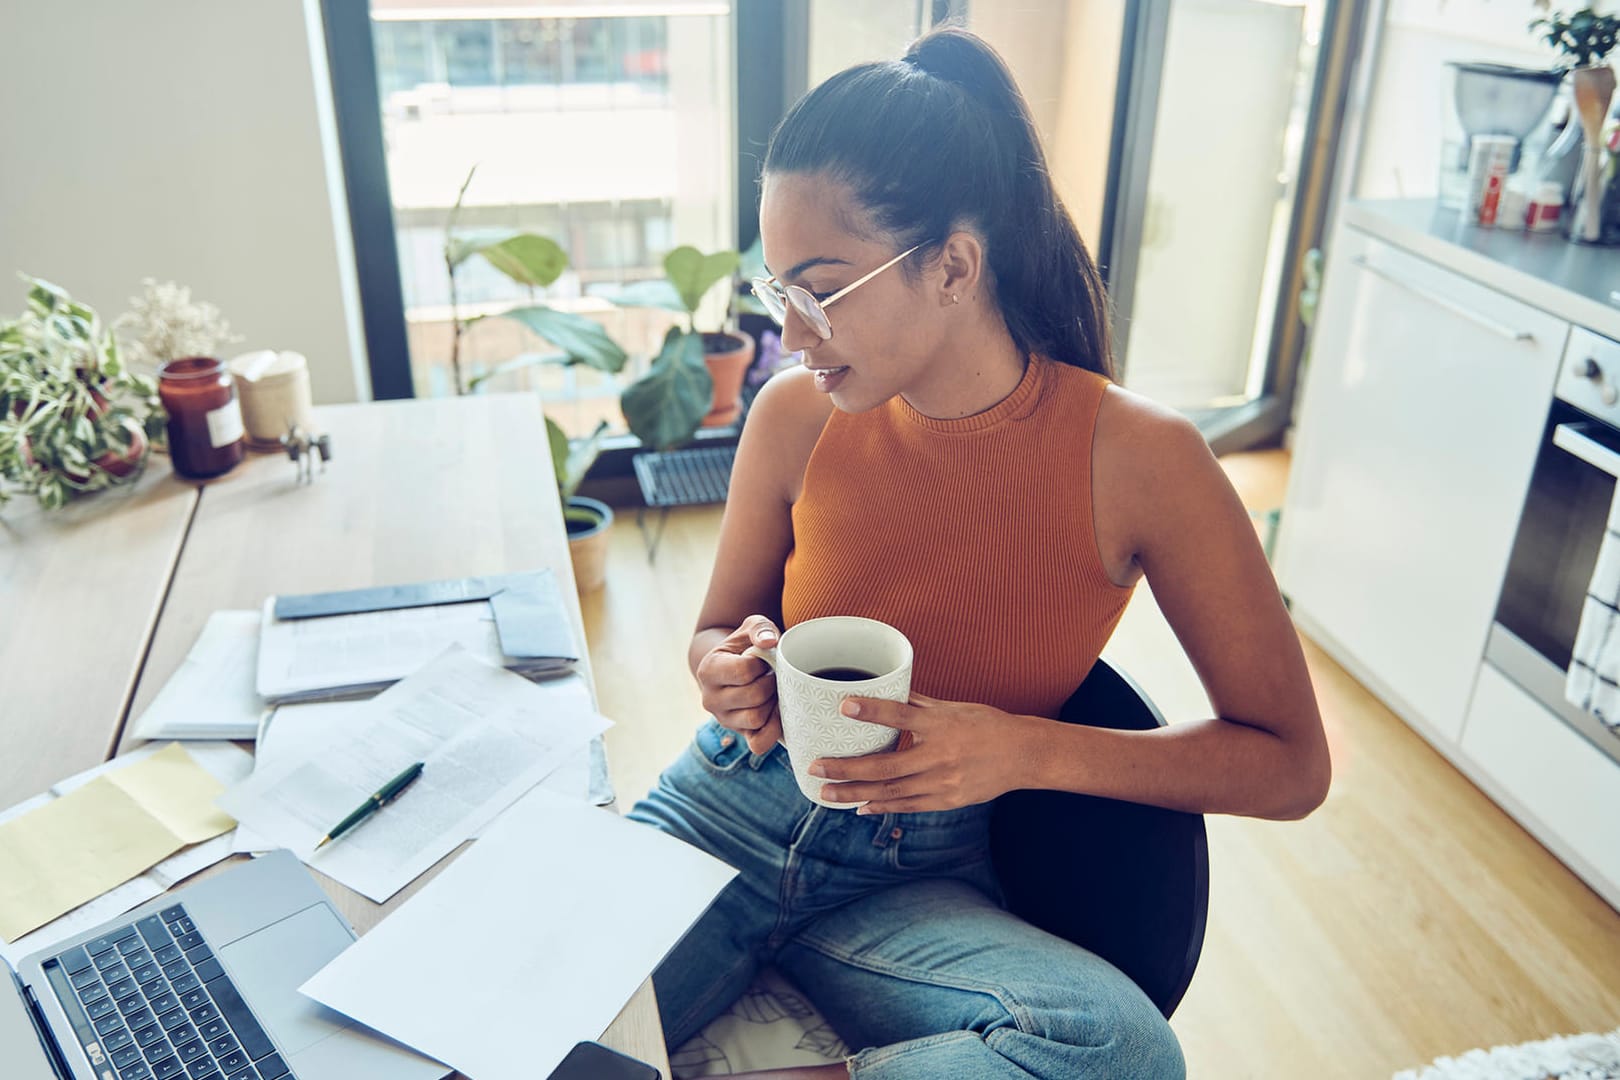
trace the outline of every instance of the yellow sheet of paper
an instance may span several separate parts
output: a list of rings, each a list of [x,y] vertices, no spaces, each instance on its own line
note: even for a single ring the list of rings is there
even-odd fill
[[[235,821],[212,804],[225,787],[176,742],[128,766],[110,771],[62,797],[0,825],[0,938],[9,942],[138,875],[185,846],[213,838],[234,827]]]
[[[0,937],[9,942],[141,873],[183,846],[183,841],[138,804],[131,795],[100,776],[67,795],[0,825]]]
[[[124,768],[106,773],[106,779],[127,793],[185,844],[199,843],[230,830],[237,822],[214,805],[214,801],[225,789],[222,783],[198,764],[179,743],[171,743],[160,751]]]

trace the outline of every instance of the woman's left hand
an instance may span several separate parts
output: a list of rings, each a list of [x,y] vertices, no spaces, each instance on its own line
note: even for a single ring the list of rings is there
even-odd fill
[[[944,810],[982,803],[1018,787],[1024,735],[1037,720],[1008,713],[986,705],[943,701],[913,693],[909,703],[869,698],[846,698],[841,710],[846,716],[912,733],[910,747],[850,758],[821,758],[811,763],[809,774],[832,781],[822,787],[821,797],[829,802],[852,803],[866,801],[857,813],[876,814]]]

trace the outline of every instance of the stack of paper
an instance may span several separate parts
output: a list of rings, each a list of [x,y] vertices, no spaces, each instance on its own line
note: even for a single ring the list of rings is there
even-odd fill
[[[259,695],[272,704],[368,696],[414,672],[454,645],[489,663],[531,678],[568,672],[578,658],[567,616],[552,573],[548,571],[309,595],[273,597],[266,602],[262,618],[256,684]]]
[[[300,988],[310,997],[479,1080],[531,1080],[549,1073],[577,1041],[599,1037],[638,988],[736,873],[708,855],[650,827],[537,790],[503,814],[472,848]]]
[[[591,740],[611,725],[594,711],[583,679],[571,678],[538,685],[487,663],[456,648],[327,727],[328,738],[310,738],[306,724],[299,747],[286,755],[277,750],[252,776],[224,793],[218,804],[270,844],[289,848],[311,866],[381,903],[477,832],[527,790],[586,749]],[[393,777],[418,760],[426,765],[420,777],[402,796],[333,843],[315,851],[319,839]]]
[[[255,611],[218,611],[211,615],[185,660],[134,724],[131,735],[140,739],[253,739],[266,706],[255,690],[255,681],[261,614]]]
[[[221,836],[235,824],[212,805],[216,794],[251,770],[252,757],[227,743],[144,748],[58,783],[49,791],[0,814],[0,941],[0,953],[12,961],[149,900],[191,874],[231,854],[231,837]]]

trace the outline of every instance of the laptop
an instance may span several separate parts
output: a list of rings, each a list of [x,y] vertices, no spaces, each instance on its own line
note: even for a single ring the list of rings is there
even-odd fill
[[[16,1080],[437,1080],[451,1071],[301,995],[297,988],[355,940],[354,931],[296,858],[288,851],[276,851],[174,892],[23,959],[10,973],[15,993],[0,988],[0,1078]]]

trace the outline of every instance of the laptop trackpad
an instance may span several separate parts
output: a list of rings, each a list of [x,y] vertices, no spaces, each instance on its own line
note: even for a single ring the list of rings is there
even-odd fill
[[[317,1003],[297,991],[300,986],[352,943],[353,938],[337,916],[325,904],[316,904],[220,949],[221,960],[237,987],[284,1055],[291,1055],[353,1024],[348,1017]]]

